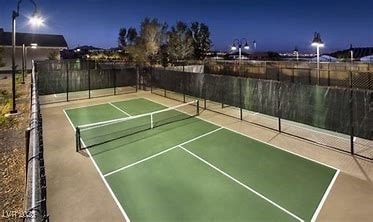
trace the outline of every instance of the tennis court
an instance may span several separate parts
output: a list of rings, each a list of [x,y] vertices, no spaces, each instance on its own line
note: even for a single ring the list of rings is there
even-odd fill
[[[79,152],[87,152],[124,217],[128,221],[308,221],[315,220],[338,174],[339,170],[283,150],[198,118],[199,110],[197,101],[170,108],[143,98],[64,110],[72,125],[73,129],[77,129],[77,148]]]

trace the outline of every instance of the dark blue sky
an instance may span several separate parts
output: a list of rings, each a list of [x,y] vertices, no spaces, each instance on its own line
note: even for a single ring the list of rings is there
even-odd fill
[[[198,21],[206,23],[210,28],[214,49],[225,50],[229,48],[233,39],[244,37],[251,41],[256,39],[258,51],[271,50],[277,50],[282,51],[293,50],[296,45],[302,51],[311,51],[310,43],[313,36],[313,32],[318,31],[326,44],[325,51],[348,48],[350,43],[356,46],[373,46],[373,21],[372,16],[373,0],[348,1],[340,0],[279,0],[275,1],[263,0],[176,0],[90,0],[37,0],[43,15],[47,18],[46,25],[37,32],[63,34],[67,40],[70,47],[87,44],[102,47],[116,47],[118,31],[121,26],[127,27],[132,26],[138,27],[144,17],[155,17],[162,21],[172,25],[179,19],[187,22]],[[9,31],[11,27],[11,10],[14,9],[18,0],[0,0],[0,26]],[[26,24],[26,18],[22,17],[18,19],[17,31],[22,32],[32,31]],[[33,6],[25,0],[20,11],[24,14],[30,14]]]

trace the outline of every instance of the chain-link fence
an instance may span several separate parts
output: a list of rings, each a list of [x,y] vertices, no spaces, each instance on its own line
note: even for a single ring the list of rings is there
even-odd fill
[[[197,98],[202,100],[201,104],[202,108],[217,112],[272,129],[330,147],[373,160],[373,90],[354,88],[354,73],[350,70],[347,81],[349,87],[341,87],[293,83],[293,81],[281,81],[281,77],[277,71],[276,75],[278,80],[258,79],[229,75],[220,75],[177,71],[157,68],[153,68],[151,72],[151,91],[156,94],[185,102]],[[364,80],[360,82],[367,84]]]
[[[210,73],[224,75],[240,76],[244,77],[261,79],[274,80],[296,83],[313,85],[332,86],[344,87],[349,88],[351,78],[353,83],[354,88],[366,89],[373,90],[373,64],[365,63],[320,63],[320,69],[317,69],[317,63],[301,62],[247,62],[231,61],[229,62],[207,62],[204,66],[204,73]]]
[[[47,212],[47,188],[43,154],[44,150],[43,145],[42,116],[41,116],[37,83],[36,80],[34,68],[33,67],[32,76],[31,101],[31,115],[30,126],[26,133],[27,137],[26,154],[26,182],[26,195],[25,197],[26,213],[24,221],[36,222],[49,221],[49,218]]]
[[[136,92],[138,84],[138,67],[118,63],[98,62],[94,61],[70,60],[62,60],[60,61],[50,61],[38,62],[36,63],[37,73],[37,79],[39,87],[39,92],[42,97],[41,100],[43,104],[48,103],[74,100],[81,99],[86,99],[103,96],[115,95]]]

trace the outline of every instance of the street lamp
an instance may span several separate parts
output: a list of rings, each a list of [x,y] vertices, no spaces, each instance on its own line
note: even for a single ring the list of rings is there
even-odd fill
[[[294,52],[295,57],[296,55],[296,60],[299,61],[299,51],[297,47],[295,47]]]
[[[29,48],[36,49],[38,45],[37,43],[31,43],[30,46],[25,46],[25,44],[22,44],[22,84],[25,84],[25,72],[27,72],[27,49]]]
[[[232,51],[236,51],[238,48],[239,54],[239,60],[243,59],[242,58],[242,45],[245,50],[249,50],[250,48],[248,44],[246,39],[244,38],[240,40],[238,39],[236,39],[234,40],[232,45],[231,48]]]
[[[15,98],[16,97],[15,82],[16,68],[15,61],[15,57],[16,51],[15,53],[16,47],[16,18],[19,17],[20,8],[20,4],[21,4],[23,0],[19,0],[17,5],[17,9],[13,10],[12,17],[12,109],[9,114],[17,114]],[[43,24],[43,20],[38,14],[37,10],[37,6],[34,0],[30,0],[30,1],[34,6],[34,11],[32,16],[29,21],[31,25],[40,26]]]
[[[316,47],[317,51],[317,63],[318,79],[318,84],[320,84],[320,48],[323,48],[324,46],[324,44],[321,39],[320,33],[315,32],[314,35],[314,37],[311,45],[314,47]]]
[[[350,53],[351,63],[353,63],[354,57],[354,53],[353,48],[351,43],[350,48]]]

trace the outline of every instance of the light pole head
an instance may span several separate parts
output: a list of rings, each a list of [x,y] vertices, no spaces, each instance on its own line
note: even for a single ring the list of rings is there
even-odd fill
[[[234,42],[232,46],[231,45],[231,50],[234,51],[238,50],[237,49],[237,46]]]
[[[295,46],[294,53],[294,54],[298,54],[299,52],[298,48],[296,47]]]
[[[311,45],[315,47],[319,47],[320,48],[324,47],[324,44],[322,40],[321,39],[320,33],[315,32],[314,35],[314,37]]]
[[[38,13],[34,13],[29,19],[29,23],[33,26],[39,27],[44,25],[44,20]]]
[[[249,50],[250,48],[247,42],[246,42],[244,46],[245,51],[246,50]]]
[[[36,49],[38,46],[38,44],[36,43],[31,43],[30,45],[32,49]]]

